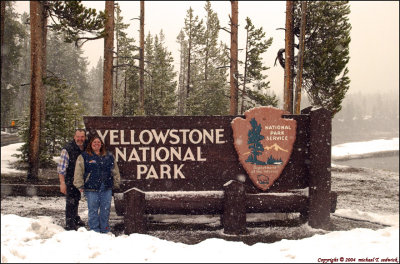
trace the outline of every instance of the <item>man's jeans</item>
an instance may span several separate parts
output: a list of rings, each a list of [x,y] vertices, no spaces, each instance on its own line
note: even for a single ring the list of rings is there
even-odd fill
[[[112,190],[105,190],[104,184],[102,184],[99,191],[85,191],[85,195],[87,200],[88,208],[88,223],[90,230],[103,233],[107,233],[110,231],[109,224],[109,219],[111,203],[112,194]]]

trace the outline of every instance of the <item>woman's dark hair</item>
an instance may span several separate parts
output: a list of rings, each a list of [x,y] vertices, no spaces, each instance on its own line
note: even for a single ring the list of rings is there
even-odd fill
[[[95,139],[99,139],[101,143],[100,154],[102,156],[104,156],[107,152],[106,148],[100,137],[97,135],[93,135],[90,139],[90,140],[87,146],[86,151],[89,155],[93,155],[93,151],[94,152],[92,148],[92,144]]]

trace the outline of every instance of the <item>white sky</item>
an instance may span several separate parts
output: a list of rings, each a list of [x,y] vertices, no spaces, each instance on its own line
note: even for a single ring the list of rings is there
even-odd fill
[[[351,80],[349,93],[360,92],[382,92],[399,93],[399,1],[350,1],[351,13],[349,17],[352,28],[351,34],[349,72]],[[268,37],[274,37],[273,43],[267,52],[263,62],[270,68],[267,73],[271,82],[271,88],[278,96],[282,97],[283,89],[283,69],[279,66],[273,66],[277,51],[284,46],[284,31],[275,29],[285,27],[285,1],[239,1],[239,49],[244,47],[245,32],[244,28],[245,19],[248,15],[256,27],[262,26]],[[145,33],[158,34],[162,28],[166,36],[166,45],[173,54],[175,61],[175,70],[178,71],[179,49],[176,38],[184,23],[186,12],[190,6],[194,9],[195,14],[203,19],[205,1],[145,1]],[[125,23],[132,23],[128,30],[128,35],[135,38],[138,45],[139,20],[128,20],[139,16],[140,10],[140,1],[117,1],[121,7]],[[84,44],[85,53],[90,62],[90,66],[94,66],[103,52],[103,39]],[[212,7],[218,14],[222,26],[228,27],[228,16],[231,11],[230,1],[212,1]],[[100,10],[104,10],[104,1],[82,1],[86,6]],[[17,1],[17,10],[21,12],[25,11],[29,13],[29,1]],[[230,38],[228,32],[220,31],[220,39],[230,46]],[[238,56],[244,56],[242,51]]]

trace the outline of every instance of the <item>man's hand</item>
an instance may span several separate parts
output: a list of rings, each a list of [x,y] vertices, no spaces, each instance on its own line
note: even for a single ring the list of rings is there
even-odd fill
[[[64,194],[65,196],[67,193],[67,188],[65,183],[65,179],[64,175],[60,174],[58,174],[60,182],[60,192]]]
[[[65,196],[66,194],[66,187],[67,189],[65,182],[61,182],[60,185],[60,192],[64,194]]]

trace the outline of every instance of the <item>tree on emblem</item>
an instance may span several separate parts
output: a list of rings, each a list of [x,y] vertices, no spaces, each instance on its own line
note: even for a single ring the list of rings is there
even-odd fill
[[[247,162],[249,162],[253,164],[261,165],[265,165],[265,163],[261,161],[260,162],[256,157],[262,154],[264,150],[264,148],[260,141],[264,139],[264,138],[265,137],[260,134],[261,130],[261,125],[257,123],[257,121],[253,117],[250,122],[252,129],[249,130],[248,135],[248,143],[251,153],[246,161]]]

